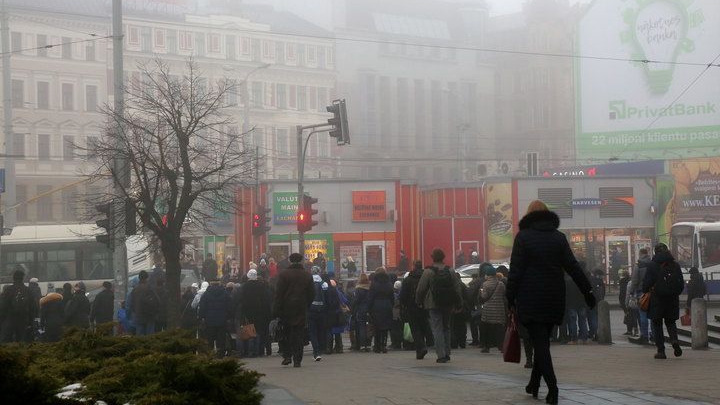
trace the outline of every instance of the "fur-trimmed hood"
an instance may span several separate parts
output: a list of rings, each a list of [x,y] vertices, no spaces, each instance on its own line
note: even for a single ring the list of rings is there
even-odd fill
[[[549,211],[534,211],[525,215],[519,222],[519,230],[530,229],[530,228],[542,231],[553,231],[558,229],[560,224],[560,220],[556,213]]]

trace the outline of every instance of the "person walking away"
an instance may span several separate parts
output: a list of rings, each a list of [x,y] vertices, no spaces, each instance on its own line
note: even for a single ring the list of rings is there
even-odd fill
[[[693,299],[698,298],[704,298],[707,292],[707,290],[705,282],[697,267],[692,267],[689,269],[690,279],[687,285],[687,289],[686,312],[689,312],[691,309],[691,303]]]
[[[368,352],[369,348],[368,328],[369,312],[368,308],[369,304],[369,295],[370,283],[367,274],[361,273],[358,280],[351,305],[351,311],[355,332],[355,341],[356,349],[361,351]]]
[[[588,278],[591,283],[596,302],[599,302],[605,299],[606,291],[604,277],[604,273],[602,269],[597,268],[592,271],[592,275]],[[589,308],[587,310],[588,330],[589,336],[593,341],[597,341],[598,316],[597,307]]]
[[[620,278],[618,281],[619,292],[618,299],[621,309],[623,310],[624,316],[623,322],[626,326],[626,332],[622,335],[628,336],[632,336],[635,325],[637,325],[637,320],[635,319],[634,312],[629,309],[627,305],[628,286],[630,281],[630,277],[627,270],[621,270],[620,274]]]
[[[38,283],[39,283],[39,279],[34,277],[29,280],[28,287],[31,293],[33,301],[38,302],[42,297],[42,293]],[[32,317],[36,319],[37,316]],[[51,291],[47,291],[48,294]]]
[[[242,315],[246,323],[254,325],[257,333],[256,337],[250,340],[249,345],[249,357],[263,356],[265,350],[265,343],[269,337],[267,333],[271,315],[271,305],[269,288],[265,282],[258,279],[258,274],[256,270],[250,270],[247,274],[248,281],[242,285],[241,290],[240,303],[242,310]]]
[[[200,300],[198,312],[198,317],[201,323],[203,332],[202,336],[208,343],[211,350],[215,348],[218,357],[223,357],[226,352],[226,339],[227,323],[230,313],[230,298],[224,286],[220,285],[218,280],[211,280],[210,284]]]
[[[428,310],[432,332],[434,339],[437,356],[436,362],[443,363],[450,361],[450,318],[453,310],[459,309],[462,304],[460,281],[456,278],[450,268],[444,264],[445,254],[441,249],[437,248],[430,253],[434,264],[424,270],[418,285],[416,296],[416,304]]]
[[[648,316],[652,321],[652,329],[657,351],[654,359],[666,359],[664,343],[665,339],[663,329],[663,321],[667,329],[669,341],[674,350],[674,354],[677,358],[683,354],[678,341],[677,328],[675,322],[679,317],[679,297],[684,288],[684,282],[680,266],[675,260],[664,243],[659,243],[654,248],[654,255],[651,262],[648,266],[643,282],[643,293],[651,292],[650,305],[648,311]]]
[[[647,267],[653,262],[646,248],[642,248],[638,251],[640,256],[638,260],[636,269],[632,274],[628,289],[628,290],[633,296],[636,303],[642,294],[643,286],[643,281],[647,271]],[[647,345],[652,337],[649,332],[649,328],[648,313],[637,306],[634,311],[638,320],[640,336],[636,342],[643,345]]]
[[[392,324],[390,332],[391,344],[392,349],[397,350],[402,349],[403,345],[403,328],[404,324],[401,315],[401,310],[400,295],[402,287],[402,280],[398,280],[393,283],[393,289],[394,295],[392,315]]]
[[[281,365],[288,365],[292,362],[294,367],[301,367],[305,337],[305,327],[307,320],[307,310],[314,298],[314,290],[313,277],[303,269],[303,256],[297,253],[292,253],[289,258],[290,264],[286,270],[279,273],[273,305],[273,315],[279,318],[284,330],[282,338],[284,342],[281,346],[283,359]]]
[[[218,275],[218,267],[217,263],[213,258],[212,253],[207,253],[205,261],[202,264],[202,272],[203,280],[206,281],[217,279]]]
[[[453,310],[451,317],[451,349],[465,348],[467,343],[467,323],[470,311],[469,306],[470,305],[466,300],[462,299],[462,304],[460,308]],[[461,296],[463,298],[467,296],[467,286],[461,281],[459,273],[455,272],[454,275],[460,282]]]
[[[404,250],[400,250],[400,258],[398,264],[398,272],[402,278],[405,274],[410,271],[410,265],[408,257],[406,255]]]
[[[108,281],[103,281],[103,290],[97,294],[91,306],[90,317],[90,322],[95,326],[111,322],[113,321],[114,303],[114,295],[112,283]]]
[[[368,305],[369,312],[373,323],[375,334],[375,343],[372,350],[376,353],[387,353],[387,347],[388,333],[392,326],[392,321],[394,301],[394,295],[393,286],[388,275],[383,267],[378,267],[375,271],[369,292]]]
[[[480,330],[484,333],[480,340],[483,347],[481,353],[488,353],[491,347],[496,347],[500,350],[502,350],[501,336],[504,336],[504,328],[506,320],[506,311],[505,298],[506,286],[496,276],[495,268],[490,263],[485,263],[480,267],[485,276],[485,281],[483,282],[479,297],[482,304],[481,323]]]
[[[550,352],[550,336],[553,326],[561,324],[565,310],[565,286],[563,274],[567,272],[583,294],[588,307],[594,308],[595,300],[590,283],[572,252],[565,235],[558,230],[560,223],[559,217],[548,209],[542,201],[536,200],[530,203],[526,215],[519,221],[519,231],[515,237],[512,250],[506,295],[510,310],[516,312],[519,322],[524,325],[533,344],[534,360],[530,381],[525,391],[537,399],[541,377],[544,378],[548,391],[546,402],[552,404],[558,404],[558,386]]]
[[[338,304],[336,309],[331,314],[329,319],[328,350],[329,352],[338,354],[343,353],[343,349],[342,334],[345,330],[347,324],[346,317],[346,313],[349,309],[348,307],[349,301],[335,280],[331,278],[329,278],[329,294],[333,294],[330,291],[335,291],[334,295],[337,299]],[[327,274],[332,276],[332,273]]]
[[[44,342],[56,342],[60,340],[62,336],[62,331],[64,320],[64,309],[65,305],[62,294],[56,291],[48,294],[40,299],[40,325],[44,332],[41,340]]]
[[[422,263],[415,260],[413,269],[404,280],[401,290],[400,297],[402,317],[409,323],[416,355],[416,359],[422,360],[427,353],[427,347],[433,345],[429,339],[431,335],[427,311],[419,305],[416,300],[416,291],[423,273]]]
[[[154,334],[156,330],[156,318],[160,309],[160,299],[155,290],[148,283],[149,276],[147,272],[143,270],[138,275],[139,281],[138,285],[133,290],[132,304],[133,310],[132,316],[136,327],[136,335],[141,336]]]
[[[479,328],[480,328],[482,305],[480,302],[480,290],[484,281],[484,274],[481,276],[479,267],[478,272],[472,274],[470,283],[468,285],[465,301],[471,305],[470,310],[470,321],[471,341],[470,346],[480,346],[480,333]]]
[[[327,283],[320,277],[321,268],[317,266],[312,266],[311,270],[313,281],[314,296],[309,308],[308,317],[309,336],[313,351],[313,359],[321,362],[322,358],[321,354],[326,350],[326,319],[327,291],[329,287]]]
[[[568,331],[568,339],[567,343],[571,345],[575,345],[579,342],[586,343],[588,338],[588,334],[587,309],[584,297],[579,288],[569,275],[565,274],[564,277],[566,294],[565,297],[565,320]]]
[[[23,282],[25,274],[20,270],[13,272],[13,284],[4,288],[0,297],[0,343],[21,342],[26,342],[31,334],[28,333],[34,318],[34,314],[38,312],[39,301],[35,302],[29,288]]]
[[[330,356],[333,352],[333,334],[332,329],[338,322],[338,313],[341,312],[339,299],[338,297],[336,285],[331,282],[334,275],[334,272],[321,274],[321,279],[328,285],[325,294],[325,318],[324,322],[325,336],[325,344],[321,350],[321,351]]]

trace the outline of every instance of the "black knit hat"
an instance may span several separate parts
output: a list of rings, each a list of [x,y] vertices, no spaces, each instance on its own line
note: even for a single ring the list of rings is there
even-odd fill
[[[297,253],[294,253],[289,256],[289,261],[293,263],[300,263],[303,261],[303,257],[301,254]]]

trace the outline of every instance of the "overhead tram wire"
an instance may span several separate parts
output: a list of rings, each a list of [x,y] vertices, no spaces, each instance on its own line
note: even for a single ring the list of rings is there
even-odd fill
[[[115,37],[112,35],[106,35],[108,36],[96,37],[79,40],[65,42],[54,44],[50,44],[43,46],[27,48],[23,48],[4,52],[0,52],[0,55],[12,54],[21,53],[26,51],[30,51],[44,49],[49,49],[61,46],[82,43],[92,42],[100,40],[104,40],[109,39]]]
[[[694,86],[711,67],[718,67],[715,63],[720,57],[720,52],[710,63],[704,64],[705,68],[669,103],[667,107],[662,110],[637,136],[644,136],[651,130],[656,122],[662,117],[664,112],[668,111],[674,104]],[[628,143],[620,152],[613,155],[609,160],[615,161],[619,160],[618,156],[626,152],[633,143]]]

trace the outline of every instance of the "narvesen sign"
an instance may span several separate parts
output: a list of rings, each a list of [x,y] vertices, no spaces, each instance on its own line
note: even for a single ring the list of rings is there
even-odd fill
[[[572,199],[567,203],[570,207],[575,208],[583,209],[584,208],[597,208],[606,205],[607,201],[603,199],[597,198],[580,198],[576,199]]]

